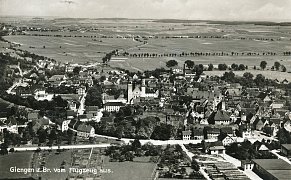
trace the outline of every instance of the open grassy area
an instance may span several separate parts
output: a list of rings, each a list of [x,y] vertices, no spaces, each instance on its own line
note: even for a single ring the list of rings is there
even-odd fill
[[[23,168],[30,168],[30,164],[32,157],[33,152],[14,152],[16,153],[7,154],[9,155],[0,156],[0,179],[15,179],[26,178],[30,177],[30,173],[26,174],[19,172],[10,172],[10,168],[12,167]]]
[[[156,165],[155,163],[143,162],[139,162],[141,161],[139,158],[138,162],[108,162],[108,160],[106,160],[106,162],[104,165],[104,169],[110,169],[114,172],[110,173],[103,173],[102,176],[106,180],[126,180],[130,179],[139,180],[151,179],[151,176],[154,169]]]

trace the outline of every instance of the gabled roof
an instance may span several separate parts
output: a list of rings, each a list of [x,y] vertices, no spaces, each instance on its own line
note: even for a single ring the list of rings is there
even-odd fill
[[[82,124],[80,124],[77,129],[77,131],[88,133],[90,133],[92,128],[94,128],[90,125]]]
[[[99,107],[98,109],[98,106],[86,106],[86,112],[93,111],[98,111]]]
[[[220,129],[218,128],[211,128],[207,129],[207,134],[220,134]]]
[[[215,121],[221,121],[230,120],[230,116],[226,111],[220,110],[216,112],[213,113],[215,113],[214,118]]]
[[[227,134],[233,134],[233,131],[231,127],[223,127],[219,130],[221,130],[221,132],[223,132]]]
[[[268,151],[269,149],[263,144],[262,144],[259,149],[259,151]]]
[[[182,131],[183,136],[186,135],[191,135],[191,131]]]

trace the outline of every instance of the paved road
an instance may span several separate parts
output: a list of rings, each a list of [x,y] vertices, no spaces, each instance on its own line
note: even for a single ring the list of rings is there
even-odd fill
[[[66,149],[81,149],[96,148],[107,147],[112,146],[109,144],[89,144],[85,145],[66,145],[58,146],[54,146],[48,147],[50,146],[45,146],[37,147],[39,146],[29,147],[14,147],[14,150],[17,151],[34,151],[38,149],[39,147],[42,150],[49,150]],[[8,148],[8,152],[10,149],[11,148]]]

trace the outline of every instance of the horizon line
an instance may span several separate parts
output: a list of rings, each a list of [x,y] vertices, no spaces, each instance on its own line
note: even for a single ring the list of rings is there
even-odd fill
[[[187,21],[192,21],[211,22],[262,22],[281,23],[291,23],[291,19],[281,20],[239,20],[232,19],[234,20],[228,19],[230,20],[224,19],[192,19],[174,18],[138,18],[120,17],[74,17],[56,16],[41,16],[23,15],[1,15],[0,13],[0,17],[11,17],[28,18],[46,18],[65,19],[118,19],[138,20],[164,20]]]

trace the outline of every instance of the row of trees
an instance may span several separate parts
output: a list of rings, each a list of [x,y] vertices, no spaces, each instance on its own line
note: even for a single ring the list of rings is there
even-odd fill
[[[236,71],[243,71],[249,68],[247,66],[243,64],[239,64],[233,63],[229,68],[227,64],[223,63],[222,64],[218,64],[218,70],[219,70],[223,71],[228,69]],[[194,61],[190,60],[186,60],[185,62],[186,66],[190,69],[194,69],[194,70],[196,73],[202,71],[206,69],[204,69],[202,64],[196,65],[195,65]],[[283,71],[281,72],[286,72],[286,67],[278,62],[277,60],[272,67],[272,69],[279,70]],[[169,68],[174,67],[178,65],[178,62],[175,60],[170,60],[166,62],[166,66]],[[267,65],[267,62],[265,61],[261,61],[260,63],[260,67],[262,70],[266,69]],[[205,70],[212,71],[214,67],[213,64],[209,64],[207,69]],[[256,69],[256,66],[254,66],[254,69]]]
[[[273,52],[257,53],[259,52],[190,52],[172,53],[165,53],[161,54],[155,53],[131,53],[125,52],[120,55],[127,56],[134,58],[149,58],[168,57],[185,57],[204,56],[274,56],[278,55],[277,53]],[[119,56],[119,54],[116,54],[116,56]]]

